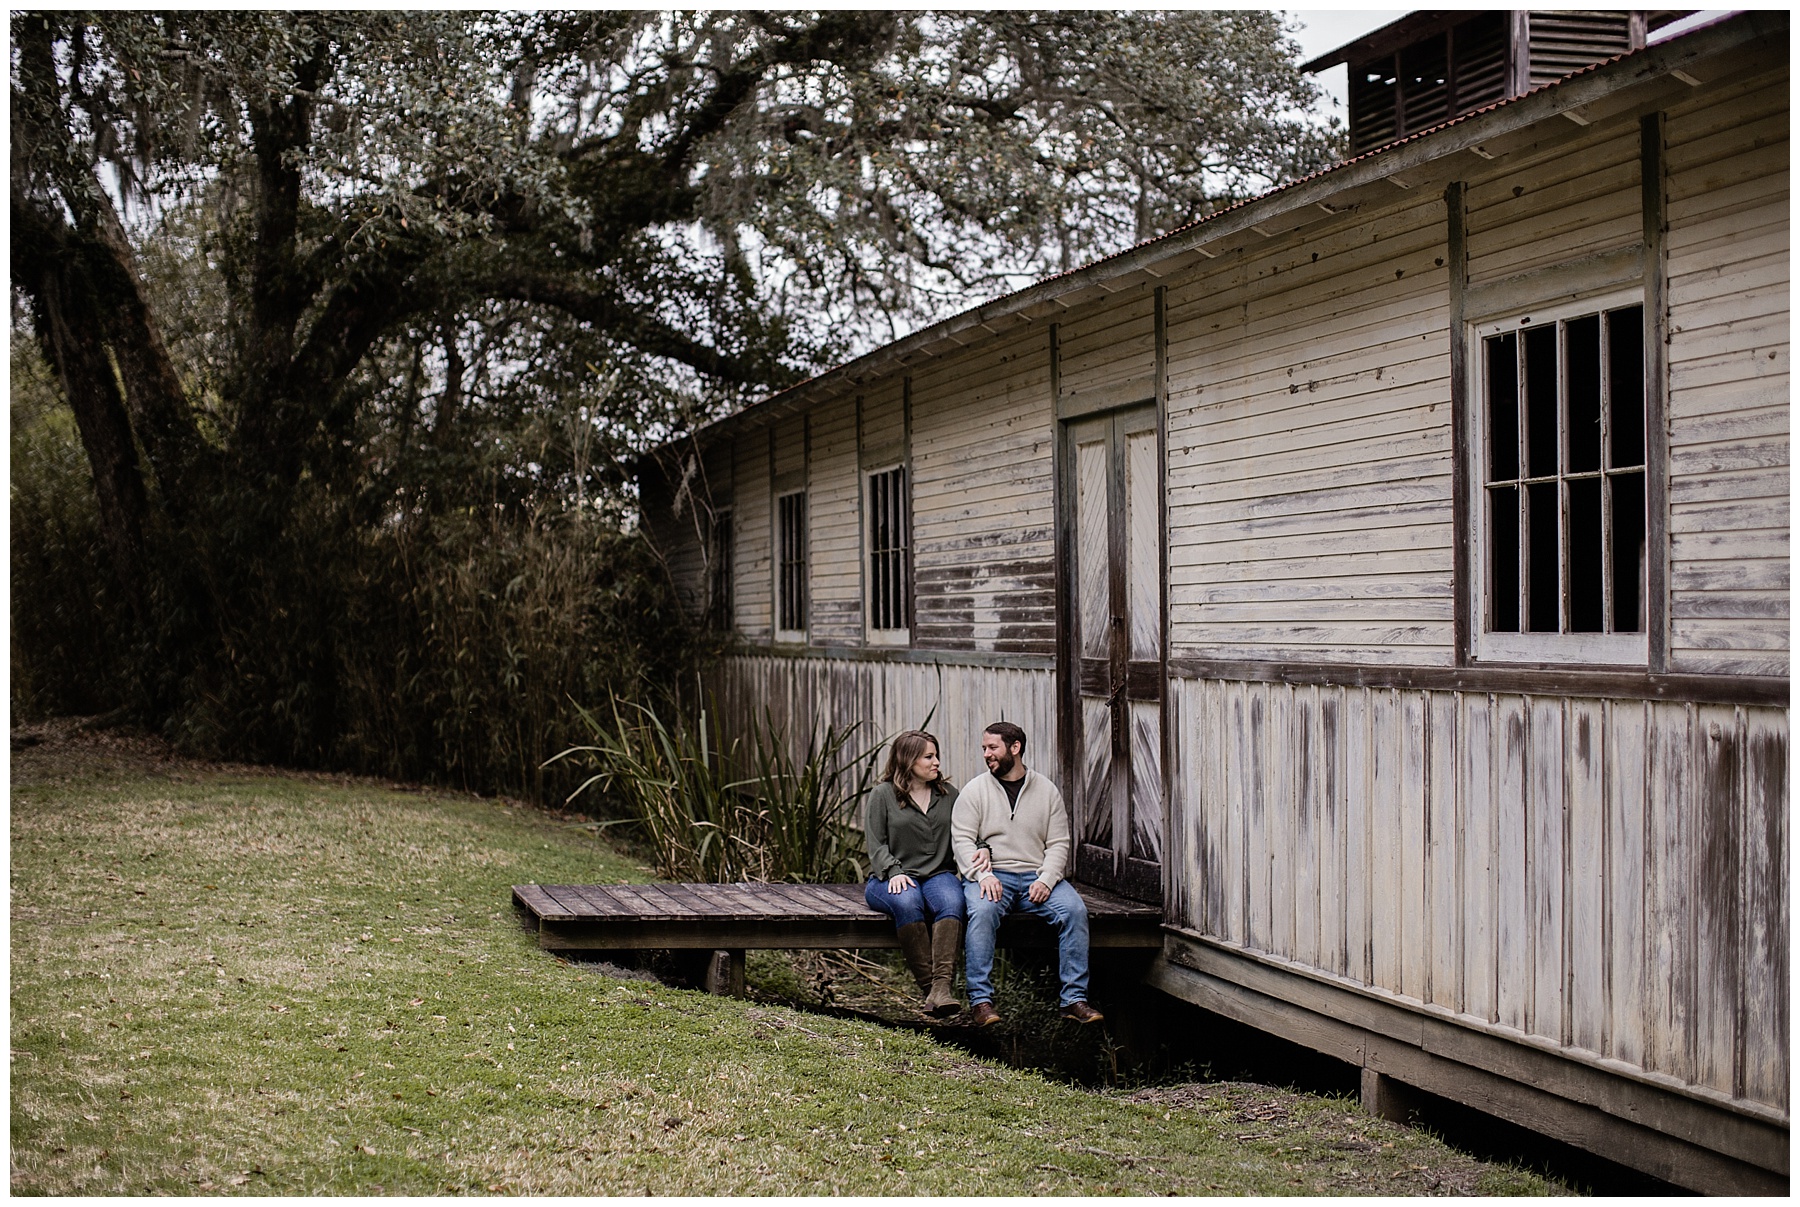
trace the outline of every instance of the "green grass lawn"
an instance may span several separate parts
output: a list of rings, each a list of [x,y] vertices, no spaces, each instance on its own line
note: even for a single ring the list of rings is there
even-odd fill
[[[978,1060],[923,1035],[771,1004],[720,999],[560,963],[537,950],[510,907],[510,884],[647,879],[646,872],[583,829],[516,804],[360,781],[163,760],[147,742],[54,739],[12,757],[12,927],[11,1190],[28,1194],[256,1193],[983,1194],[1409,1193],[1435,1187],[1522,1194],[1559,1190],[1528,1174],[1472,1161],[1420,1133],[1363,1116],[1346,1102],[1291,1094],[1284,1127],[1246,1123],[1227,1094],[1130,1101]],[[1418,1179],[1422,1169],[1461,1171],[1454,1180]]]

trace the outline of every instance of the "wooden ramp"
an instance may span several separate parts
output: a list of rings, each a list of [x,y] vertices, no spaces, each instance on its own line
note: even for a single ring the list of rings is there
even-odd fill
[[[805,885],[758,883],[720,884],[662,884],[616,885],[515,885],[514,902],[535,924],[540,947],[549,950],[697,949],[740,952],[750,948],[897,948],[893,920],[865,904],[862,884]],[[1161,948],[1162,909],[1083,885],[1075,885],[1089,908],[1091,948]],[[1054,931],[1035,917],[1015,915],[1003,922],[999,940],[1006,946],[1054,946]]]

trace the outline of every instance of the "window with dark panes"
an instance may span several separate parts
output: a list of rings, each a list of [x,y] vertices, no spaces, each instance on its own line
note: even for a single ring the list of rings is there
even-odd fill
[[[902,466],[869,474],[866,519],[869,550],[868,604],[870,629],[877,631],[906,630],[910,625],[910,594],[908,576],[909,530],[909,505],[906,469]]]
[[[806,628],[806,493],[802,491],[779,496],[777,507],[778,537],[777,562],[777,626],[778,631],[798,633]]]
[[[1485,519],[1484,631],[1489,634],[1643,634],[1646,630],[1645,356],[1643,305],[1635,301],[1517,320],[1480,339],[1481,393],[1485,402],[1484,459],[1481,474]]]

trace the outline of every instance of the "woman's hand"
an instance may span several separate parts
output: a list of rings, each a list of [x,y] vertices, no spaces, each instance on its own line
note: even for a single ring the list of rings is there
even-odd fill
[[[915,887],[916,883],[913,878],[901,872],[888,880],[888,890],[890,894],[897,895],[911,888]]]

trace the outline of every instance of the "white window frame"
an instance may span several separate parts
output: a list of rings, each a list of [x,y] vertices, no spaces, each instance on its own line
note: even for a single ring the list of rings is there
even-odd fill
[[[861,502],[863,518],[864,600],[864,636],[867,644],[882,646],[908,646],[911,642],[912,583],[911,578],[911,513],[912,491],[909,470],[904,461],[899,461],[867,468],[863,471]],[[899,518],[902,533],[900,607],[905,624],[884,628],[877,628],[876,585],[874,534],[877,526],[872,507],[871,490],[875,479],[899,470],[902,495]]]
[[[771,627],[776,643],[804,643],[806,639],[810,586],[809,511],[806,488],[778,492],[774,500],[773,581]],[[784,580],[790,560],[785,557],[787,550],[783,543],[786,537],[782,514],[784,501],[798,496],[801,500],[798,530],[799,550],[798,612],[801,625],[797,628],[782,628]]]
[[[1489,569],[1492,523],[1488,482],[1490,424],[1484,340],[1494,336],[1528,331],[1593,314],[1646,303],[1644,288],[1635,286],[1468,324],[1467,397],[1474,400],[1468,470],[1471,487],[1472,588],[1469,598],[1472,661],[1493,664],[1543,664],[1644,669],[1648,664],[1648,633],[1540,632],[1489,632]],[[1566,415],[1566,402],[1559,396],[1558,480],[1563,481],[1565,449],[1561,425]],[[1649,410],[1648,350],[1646,346],[1645,400],[1646,445],[1645,486],[1648,505]],[[1567,375],[1562,363],[1565,345],[1558,339],[1559,395],[1566,386]],[[1660,550],[1646,547],[1646,578],[1650,559],[1661,556]],[[1655,601],[1644,600],[1645,616],[1655,616]],[[1567,541],[1566,513],[1559,528]],[[1646,323],[1646,345],[1651,333]]]

